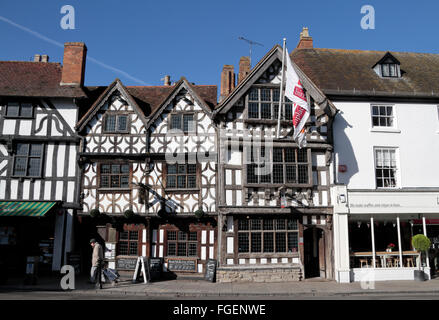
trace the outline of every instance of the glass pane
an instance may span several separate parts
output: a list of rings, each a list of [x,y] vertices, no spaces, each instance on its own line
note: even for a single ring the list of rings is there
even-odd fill
[[[373,125],[374,126],[379,126],[379,118],[377,117],[372,117]]]
[[[238,230],[249,230],[249,221],[247,220],[241,219],[243,220],[238,220]]]
[[[173,176],[168,176],[167,179],[167,188],[176,188],[176,176],[172,175]]]
[[[116,126],[116,116],[114,115],[107,115],[105,123],[105,131],[110,132],[115,132]]]
[[[258,103],[249,103],[248,117],[251,118],[259,118],[258,107]]]
[[[196,172],[196,165],[194,164],[188,164],[187,166],[188,174],[195,174]]]
[[[119,239],[122,240],[128,240],[129,238],[129,232],[127,231],[122,231],[124,232],[120,232]]]
[[[389,76],[389,65],[387,64],[383,64],[382,67],[382,74],[383,72],[382,76],[387,77]]]
[[[187,234],[185,232],[179,231],[178,232],[178,240],[182,241],[186,241],[187,239]]]
[[[271,105],[267,103],[262,103],[261,106],[261,118],[264,119],[271,119]]]
[[[372,115],[378,115],[379,114],[378,107],[379,106],[373,106],[372,109]]]
[[[379,109],[379,115],[381,116],[385,116],[386,114],[386,108],[384,106],[380,106]]]
[[[271,219],[264,219],[263,222],[263,229],[266,230],[274,230],[273,224],[273,220]]]
[[[298,233],[296,232],[289,232],[288,235],[288,251],[289,253],[293,252],[297,252],[298,246]]]
[[[238,233],[238,252],[241,253],[245,252],[249,252],[249,234],[247,233]]]
[[[189,241],[197,241],[197,232],[190,232],[189,235]]]
[[[187,244],[183,242],[184,243],[178,243],[177,246],[177,256],[187,256]]]
[[[176,254],[176,243],[168,243],[168,248],[167,255],[170,256],[175,256]]]
[[[308,166],[306,165],[298,165],[298,183],[301,184],[307,184],[308,182]]]
[[[282,149],[280,148],[273,148],[273,162],[281,162],[283,161],[282,156]]]
[[[286,252],[286,234],[284,233],[276,233],[276,252]]]
[[[247,166],[247,183],[258,183],[257,169],[257,165],[255,164],[250,164],[248,165]]]
[[[275,220],[276,222],[276,230],[285,230],[286,228],[286,223],[285,219],[277,219]]]
[[[14,171],[14,175],[22,176],[26,175],[26,166],[27,158],[25,157],[17,157],[15,158]]]
[[[386,115],[388,116],[392,116],[393,111],[393,107],[391,106],[387,106],[386,109]]]
[[[252,219],[250,220],[251,230],[261,230],[261,220],[259,219]]]
[[[138,240],[138,231],[133,231],[129,232],[129,239],[132,240]]]
[[[269,89],[261,89],[261,101],[271,101],[271,90]]]
[[[40,158],[30,158],[29,161],[28,176],[39,176],[40,174],[40,162],[41,164]]]
[[[129,255],[137,256],[138,250],[138,243],[133,241],[130,242]]]
[[[127,128],[128,124],[127,122],[128,118],[127,116],[119,116],[118,119],[118,131],[127,131],[128,127]]]
[[[287,165],[286,168],[286,182],[289,183],[297,183],[296,172],[296,166],[294,165]]]
[[[197,244],[195,243],[189,243],[188,246],[189,244],[188,252],[188,256],[197,256]]]
[[[121,173],[129,173],[129,165],[121,165]]]
[[[15,102],[10,102],[12,103],[8,103],[7,112],[7,116],[16,117],[20,116],[19,115],[19,104]]]
[[[110,187],[109,182],[109,176],[107,176],[103,175],[102,177],[101,175],[101,180],[100,187],[104,188],[108,188]]]
[[[22,103],[21,106],[21,112],[20,116],[25,117],[32,117],[32,104],[28,103]]]
[[[274,104],[273,107],[273,119],[276,120],[278,119],[278,106],[279,106],[278,104]]]
[[[251,233],[251,252],[261,252],[262,247],[261,244],[261,233]]]
[[[293,118],[293,109],[292,104],[285,104],[284,109],[285,107],[285,115],[284,119],[287,120],[292,120]]]
[[[171,115],[171,129],[178,129],[182,130],[181,123],[181,115],[177,115],[173,114],[175,115]]]
[[[178,173],[181,174],[187,173],[186,172],[186,165],[178,165]]]
[[[295,162],[295,150],[290,148],[286,148],[284,149],[285,151],[285,162]]]
[[[196,176],[194,175],[189,175],[188,178],[188,188],[196,188]]]
[[[184,175],[180,176],[178,176],[177,179],[177,187],[180,188],[186,188],[186,176]]]
[[[297,161],[301,163],[306,163],[307,161],[307,149],[299,149],[297,152],[298,159]]]
[[[395,77],[397,76],[396,71],[396,64],[390,64],[389,66],[390,72],[390,76]]]
[[[283,165],[281,164],[274,164],[273,167],[273,183],[284,183],[283,170]]]
[[[168,231],[167,234],[167,240],[177,240],[177,232],[175,231]]]
[[[297,220],[293,219],[288,219],[287,222],[287,229],[290,230],[296,230],[298,229]]]
[[[111,165],[111,173],[116,174],[120,173],[120,165]]]
[[[31,144],[30,147],[30,156],[34,156],[38,157],[42,155],[42,145],[40,144]]]
[[[174,163],[174,165],[168,165],[167,170],[168,168],[167,172],[168,170],[168,174],[176,174],[177,172],[177,167]]]
[[[120,179],[120,187],[123,188],[129,188],[129,176],[121,176]]]
[[[273,97],[273,101],[275,102],[277,101],[278,103],[279,99],[279,93],[280,95],[279,89],[273,89],[272,91]]]
[[[249,95],[249,100],[256,101],[258,101],[259,100],[258,95],[258,89],[253,88],[253,89],[250,90]]]
[[[119,176],[115,175],[117,176],[111,176],[111,188],[116,188],[120,186],[119,181]]]
[[[274,248],[273,233],[265,233],[263,234],[264,240],[264,252],[274,252]]]
[[[128,255],[128,242],[119,242],[119,246],[118,244],[119,250],[119,255]]]
[[[101,173],[110,173],[110,165],[101,165]]]
[[[193,115],[184,115],[183,118],[183,131],[186,132],[194,132],[195,130],[195,125],[193,119]]]
[[[23,155],[27,156],[28,155],[29,145],[30,144],[24,144],[18,143],[16,147],[16,155]]]

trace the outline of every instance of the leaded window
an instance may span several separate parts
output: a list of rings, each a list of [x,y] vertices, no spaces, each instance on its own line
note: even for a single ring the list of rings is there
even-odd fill
[[[196,257],[198,254],[198,236],[197,232],[186,232],[174,230],[167,230],[167,256],[192,257]]]
[[[118,250],[118,255],[137,256],[138,256],[138,252],[139,232],[137,231],[123,231],[119,233]]]
[[[298,223],[296,219],[286,218],[253,218],[251,219],[238,219],[238,253],[293,253],[298,251]]]
[[[109,133],[124,133],[128,132],[128,120],[129,116],[125,114],[121,115],[119,114],[107,114],[104,119],[104,132]]]
[[[249,91],[248,98],[248,119],[254,119],[278,120],[279,100],[279,88],[253,88]],[[285,96],[285,100],[282,104],[281,120],[292,120],[292,110],[293,106],[291,101]]]
[[[42,164],[44,145],[42,144],[37,144],[17,143],[16,145],[14,157],[14,167],[13,174],[14,176],[29,177],[37,177],[41,176],[42,172]]]
[[[167,164],[166,188],[171,189],[192,189],[197,188],[196,170],[197,166],[196,164],[181,164],[176,163],[176,164]]]
[[[185,133],[195,132],[195,115],[192,113],[181,113],[177,114],[171,114],[170,121],[170,129],[173,130],[179,130]]]
[[[272,148],[259,147],[250,145],[247,149],[246,166],[247,164],[247,183],[252,184],[262,183],[277,184],[310,184],[309,174],[311,164],[310,162],[307,149],[285,148],[276,147]]]
[[[100,164],[100,188],[130,188],[130,164]]]
[[[32,118],[33,116],[33,109],[34,107],[32,103],[28,102],[8,102],[6,110],[6,115],[7,117],[18,118]]]

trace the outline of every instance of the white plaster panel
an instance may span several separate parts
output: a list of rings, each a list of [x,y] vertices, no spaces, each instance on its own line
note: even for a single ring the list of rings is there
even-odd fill
[[[19,135],[23,135],[27,136],[31,134],[32,122],[32,120],[21,120],[20,123],[19,131]]]

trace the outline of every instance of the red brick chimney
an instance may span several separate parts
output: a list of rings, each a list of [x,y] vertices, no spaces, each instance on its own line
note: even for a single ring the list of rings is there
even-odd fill
[[[235,79],[234,66],[232,65],[224,65],[221,74],[221,79],[220,96],[220,100],[228,96],[235,87]]]
[[[299,42],[297,46],[298,49],[312,49],[313,47],[313,41],[312,37],[309,36],[309,31],[307,27],[303,27],[303,29],[301,33],[300,34],[300,38]]]
[[[238,84],[242,82],[242,81],[250,72],[251,67],[250,62],[250,58],[245,56],[244,56],[240,58],[239,67]]]
[[[85,67],[86,61],[87,48],[85,44],[80,42],[68,42],[70,43],[65,43],[64,48],[63,68],[62,73],[61,85],[83,86],[84,82]]]

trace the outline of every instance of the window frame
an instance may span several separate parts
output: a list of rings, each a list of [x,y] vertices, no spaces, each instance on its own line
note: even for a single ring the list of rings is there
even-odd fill
[[[399,78],[399,71],[398,64],[394,62],[384,62],[386,63],[381,63],[380,66],[381,76],[384,78]],[[386,65],[388,69],[388,75],[385,75],[384,73],[384,69]],[[395,75],[391,75],[391,67],[394,66]]]
[[[238,257],[253,256],[257,257],[268,256],[298,256],[300,248],[299,242],[300,234],[300,223],[298,219],[296,219],[285,217],[258,217],[244,218],[237,219],[236,228],[236,241]],[[277,246],[276,234],[281,234],[285,235],[285,251],[278,251]],[[240,251],[239,235],[247,235],[248,251]],[[260,251],[253,251],[252,245],[253,245],[252,241],[254,234],[260,234]],[[289,233],[294,233],[296,241],[295,251],[289,252]],[[265,244],[266,234],[272,234],[272,250],[266,251]],[[245,231],[240,229],[240,221],[247,220],[248,222],[248,227]],[[296,222],[296,229],[288,229],[288,219]],[[277,224],[278,219],[285,222],[285,229],[278,229]],[[251,225],[254,220],[259,221],[260,229],[252,229]],[[271,221],[272,225],[271,229],[265,229],[265,221]]]
[[[140,242],[142,230],[132,229],[128,229],[130,230],[126,230],[120,231],[118,232],[117,239],[116,256],[126,256],[128,257],[139,256],[139,254],[141,246],[141,242]],[[128,243],[128,248],[127,246],[128,254],[121,254],[120,251],[120,242],[124,242]],[[137,249],[137,253],[136,254],[132,254],[130,253],[131,243],[132,243],[135,242],[136,244]],[[127,232],[128,234],[128,239],[126,240],[121,240],[121,233],[123,232]],[[131,240],[130,235],[133,232],[137,232],[137,239],[135,240]]]
[[[166,192],[167,191],[176,192],[188,192],[199,191],[201,183],[200,178],[200,166],[201,164],[197,162],[195,164],[186,162],[182,164],[177,162],[173,164],[170,164],[166,162],[163,162],[164,174],[165,179],[164,183]],[[185,187],[187,188],[182,188],[178,187],[178,176],[182,176],[183,175],[187,176],[186,177],[186,185],[187,187],[188,176],[195,176],[195,180],[196,186],[191,188]],[[168,179],[169,175],[175,176],[176,178],[176,187],[174,188],[168,187]],[[175,165],[177,166],[176,170],[177,170],[175,174],[169,174],[168,171],[169,173],[168,167],[171,165]],[[189,174],[188,171],[187,166],[189,165],[195,165],[195,174]],[[178,173],[178,166],[180,165],[184,165],[186,166],[185,173]]]
[[[397,147],[379,146],[375,146],[377,147],[373,147],[374,166],[375,186],[376,189],[391,189],[391,190],[400,188],[400,172],[399,167],[400,169],[399,160],[399,152]],[[393,151],[395,154],[395,168],[377,168],[377,151]],[[378,186],[378,181],[377,170],[394,170],[393,174],[393,178],[395,182],[394,186],[383,186]],[[383,174],[381,180],[383,181],[383,185],[385,180]]]
[[[35,115],[35,111],[36,103],[32,101],[22,100],[18,101],[7,101],[5,104],[5,108],[4,117],[10,119],[34,119]],[[22,107],[23,104],[30,104],[31,106],[31,115],[29,116],[23,116],[21,115]],[[18,114],[17,116],[8,114],[9,110],[9,104],[13,104],[11,103],[17,103],[18,105]]]
[[[252,145],[248,145],[244,146],[243,155],[244,159],[245,181],[245,186],[249,187],[260,186],[281,186],[285,185],[290,187],[309,187],[313,185],[312,176],[312,159],[311,148],[306,148],[307,162],[287,162],[286,159],[285,149],[293,149],[294,151],[295,159],[299,160],[299,148],[293,146],[289,147],[273,146],[273,152],[270,157],[270,161],[273,165],[278,164],[282,164],[283,182],[274,182],[274,168],[271,173],[270,182],[262,181],[261,180],[262,175],[256,175],[258,178],[258,182],[249,182],[249,174],[248,176],[249,165],[254,165],[258,166],[257,162],[255,163],[249,162],[248,157],[249,148],[251,153]],[[294,165],[296,166],[295,170],[297,183],[287,182],[287,165]],[[299,165],[307,165],[307,183],[299,183]],[[282,149],[282,162],[274,162],[273,155],[275,149]]]
[[[11,176],[15,178],[30,178],[28,179],[37,178],[42,178],[43,176],[43,166],[45,158],[46,143],[28,143],[19,141],[14,144],[13,162],[12,171],[12,172]],[[32,158],[40,158],[39,174],[34,176],[28,175],[29,165],[29,159]],[[15,173],[15,169],[16,161],[17,157],[26,157],[26,174],[24,175],[19,175]],[[39,157],[35,156],[30,156],[31,145],[40,145],[41,147],[41,154]],[[26,156],[22,155],[17,155],[17,145],[20,144],[28,145],[27,155]]]
[[[172,130],[179,130],[185,134],[185,135],[190,134],[197,134],[197,123],[198,125],[197,118],[197,112],[193,111],[173,111],[175,112],[170,112],[168,116],[167,127],[169,133]],[[193,131],[185,131],[184,128],[184,116],[187,115],[192,115],[193,119],[192,121],[193,123]],[[174,116],[179,116],[181,117],[180,122],[181,127],[179,128],[172,128],[172,117]],[[176,132],[173,134],[177,134]]]
[[[108,161],[104,161],[102,162],[98,162],[97,165],[97,172],[98,178],[97,180],[98,184],[97,188],[99,192],[104,192],[123,191],[130,192],[132,189],[132,174],[133,166],[131,162],[123,161],[112,162]],[[128,174],[121,174],[123,173],[115,174],[111,173],[107,174],[103,174],[101,173],[101,169],[103,165],[109,165],[110,167],[110,172],[111,170],[111,166],[114,165],[120,165],[118,166],[129,165],[128,182],[129,186],[127,187],[114,187],[116,188],[111,187],[111,176],[116,175],[120,176],[119,177],[119,186],[120,184],[120,178],[121,176],[125,176]],[[109,181],[109,187],[101,187],[101,185],[102,175],[106,176],[110,176]]]
[[[371,125],[372,129],[379,130],[396,130],[397,128],[397,122],[396,107],[394,104],[378,103],[374,103],[370,105],[370,113]],[[387,119],[391,118],[392,122],[392,126],[388,126],[374,125],[374,118],[378,118],[378,123],[380,123],[380,119],[382,118],[386,119],[387,123]],[[381,107],[386,108],[386,115],[380,115],[380,109]],[[391,107],[392,109],[392,115],[390,116],[387,115],[387,108],[388,108]],[[376,115],[373,114],[374,107],[378,107],[378,114]]]
[[[102,120],[102,133],[107,134],[115,134],[119,133],[122,134],[126,134],[130,133],[131,119],[131,117],[129,113],[123,112],[107,112],[104,116]],[[115,131],[108,131],[107,128],[107,120],[109,116],[115,116],[116,118],[115,127]],[[119,118],[122,117],[126,117],[126,130],[120,130],[118,129],[119,123]]]

